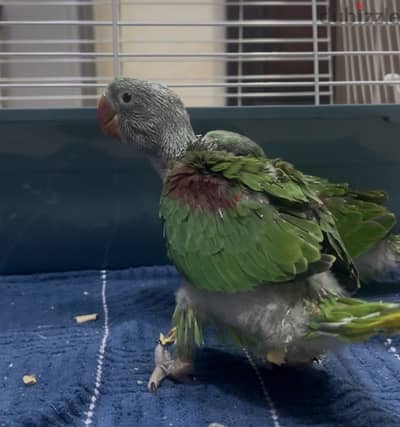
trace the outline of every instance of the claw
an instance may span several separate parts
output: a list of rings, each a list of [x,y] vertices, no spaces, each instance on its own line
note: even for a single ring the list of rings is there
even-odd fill
[[[157,365],[154,369],[152,374],[148,383],[148,390],[153,394],[155,394],[161,383],[167,376],[167,374],[165,370],[161,365]]]
[[[148,389],[153,395],[160,386],[163,380],[168,377],[176,381],[187,383],[191,383],[194,381],[190,376],[192,369],[192,363],[182,361],[179,359],[173,359],[170,353],[161,342],[156,347],[154,353],[155,367],[148,383]]]

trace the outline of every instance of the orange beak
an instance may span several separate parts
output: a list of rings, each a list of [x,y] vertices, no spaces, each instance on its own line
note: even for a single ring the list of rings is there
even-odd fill
[[[106,94],[103,94],[100,99],[98,103],[97,116],[100,127],[105,134],[109,135],[114,138],[121,140],[118,122],[118,117],[113,107]]]

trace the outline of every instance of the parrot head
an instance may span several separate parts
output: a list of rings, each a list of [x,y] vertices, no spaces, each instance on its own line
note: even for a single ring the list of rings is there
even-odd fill
[[[123,142],[131,145],[139,151],[152,158],[158,158],[165,161],[178,157],[185,152],[188,145],[196,139],[186,110],[179,96],[166,86],[157,83],[131,78],[116,78],[108,87],[106,91],[101,97],[98,104],[98,118],[100,126],[105,133]]]

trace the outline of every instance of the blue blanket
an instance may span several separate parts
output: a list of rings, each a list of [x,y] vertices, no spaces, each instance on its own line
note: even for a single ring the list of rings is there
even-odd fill
[[[180,279],[171,267],[155,267],[112,272],[96,271],[28,276],[0,277],[0,427],[90,425],[102,427],[166,426],[170,427],[205,426],[215,422],[228,427],[259,426],[287,427],[298,426],[386,426],[400,426],[400,338],[371,340],[367,343],[345,348],[338,353],[326,356],[319,365],[300,369],[279,368],[270,370],[256,364],[252,356],[221,347],[212,336],[196,358],[196,385],[184,385],[166,381],[156,395],[149,394],[145,386],[153,367],[153,349],[159,332],[168,330],[174,303],[174,293]],[[382,298],[386,300],[400,300],[399,287],[381,285]],[[99,320],[78,325],[73,316],[98,312]],[[37,384],[29,386],[24,384],[21,377],[28,374],[36,374]]]

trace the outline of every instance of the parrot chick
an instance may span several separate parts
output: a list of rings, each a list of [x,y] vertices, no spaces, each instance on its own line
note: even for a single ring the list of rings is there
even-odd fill
[[[183,103],[175,93],[164,85],[135,79],[115,79],[99,102],[99,122],[104,131],[141,151],[162,171],[163,181],[160,209],[169,256],[184,279],[176,295],[176,308],[171,321],[175,329],[169,340],[174,340],[174,355],[164,347],[170,343],[162,336],[155,350],[155,369],[148,385],[150,391],[155,391],[165,376],[185,380],[192,365],[195,348],[203,344],[203,325],[211,323],[238,346],[247,348],[256,355],[271,363],[293,365],[309,363],[324,353],[336,349],[345,343],[361,341],[378,334],[396,334],[400,332],[400,305],[380,302],[369,302],[349,297],[359,286],[358,272],[340,233],[335,217],[318,189],[318,184],[288,163],[278,160],[273,161],[254,152],[246,154],[235,149],[212,149],[206,139],[196,137]],[[390,214],[387,221],[381,221],[388,226]]]

